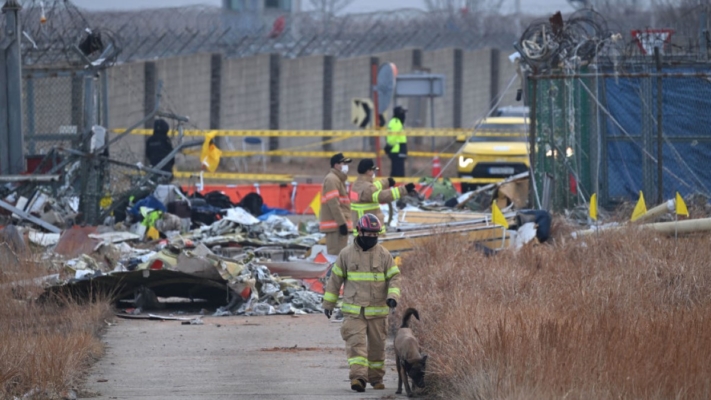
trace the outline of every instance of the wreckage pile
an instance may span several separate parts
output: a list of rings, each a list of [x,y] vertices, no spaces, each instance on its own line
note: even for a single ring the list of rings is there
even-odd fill
[[[175,297],[206,301],[210,304],[220,305],[216,315],[251,315],[320,313],[320,295],[309,290],[314,285],[318,288],[327,271],[328,262],[314,262],[320,248],[316,245],[323,236],[314,220],[298,226],[274,210],[256,217],[243,208],[228,203],[217,206],[184,196],[178,201],[197,211],[196,215],[167,212],[168,208],[174,209],[175,201],[165,193],[181,196],[182,192],[175,186],[159,186],[154,193],[128,206],[124,221],[96,227],[70,227],[61,233],[43,232],[32,227],[7,226],[3,231],[7,245],[0,249],[3,258],[19,257],[40,253],[39,257],[53,274],[47,281],[51,292],[58,291],[87,295],[98,290],[113,294],[118,301],[132,301],[131,313],[137,314],[146,309],[166,307],[157,299]]]
[[[48,266],[51,278],[46,281],[50,292],[68,292],[86,297],[98,292],[111,293],[117,300],[116,308],[139,314],[146,310],[173,307],[169,298],[189,299],[191,306],[215,308],[215,316],[320,313],[322,286],[334,257],[326,254],[315,218],[296,224],[284,216],[284,211],[266,209],[256,194],[246,196],[239,204],[232,204],[224,194],[215,192],[202,196],[188,196],[176,186],[162,184],[142,199],[131,199],[121,214],[117,212],[102,225],[65,227],[61,233],[43,232],[31,225],[31,220],[23,227],[7,226],[7,230],[15,232],[11,240],[25,244]],[[380,243],[395,254],[410,250],[434,235],[448,234],[464,236],[486,251],[495,251],[527,242],[537,237],[540,243],[546,240],[550,223],[549,214],[526,214],[528,179],[526,173],[500,183],[490,185],[461,196],[447,181],[421,183],[429,190],[428,199],[421,197],[404,198],[396,207],[382,206],[390,227]],[[493,223],[489,209],[492,201],[499,203],[507,220],[518,228],[508,230]]]

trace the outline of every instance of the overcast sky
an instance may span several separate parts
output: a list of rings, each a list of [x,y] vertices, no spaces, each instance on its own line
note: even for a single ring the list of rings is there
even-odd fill
[[[164,7],[201,4],[217,6],[222,4],[222,0],[101,0],[72,0],[73,3],[80,7],[90,9],[130,9]],[[347,8],[346,12],[362,13],[410,7],[411,8],[424,8],[424,1],[420,0],[356,0]],[[534,14],[548,14],[559,10],[565,12],[572,11],[566,0],[521,0],[523,12]],[[509,12],[513,11],[515,0],[504,0],[503,12]],[[301,0],[304,6],[308,4],[309,0]]]

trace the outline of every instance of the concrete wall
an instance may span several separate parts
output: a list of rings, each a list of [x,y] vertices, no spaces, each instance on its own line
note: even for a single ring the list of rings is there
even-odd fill
[[[227,59],[223,61],[221,99],[221,129],[269,129],[269,73],[270,54],[237,59]]]
[[[352,99],[357,98],[370,98],[371,86],[371,56],[335,60],[333,92],[333,128],[336,130],[347,130],[356,129],[351,120],[351,109]]]
[[[324,56],[311,56],[293,59],[282,59],[280,73],[280,84],[279,88],[280,94],[279,125],[280,129],[293,130],[313,130],[322,129],[324,117],[323,112],[324,100],[322,96],[324,88]]]
[[[328,127],[339,130],[356,130],[350,119],[352,98],[370,97],[371,57],[377,57],[379,64],[394,62],[400,74],[421,70],[446,75],[445,97],[435,100],[436,128],[456,127],[471,128],[477,119],[484,116],[497,92],[504,89],[515,72],[515,67],[508,59],[508,52],[490,49],[463,51],[451,48],[428,52],[411,48],[348,59],[334,59],[325,55],[288,59],[268,54],[238,59],[221,58],[217,64],[210,54],[203,54],[115,66],[109,70],[110,110],[110,128],[127,127],[141,119],[150,105],[150,89],[146,84],[153,73],[164,82],[162,109],[190,116],[192,125],[208,130],[211,123],[222,129],[253,129],[320,130]],[[37,106],[47,111],[53,102],[47,98],[61,98],[62,116],[47,122],[50,126],[36,125],[36,132],[58,129],[55,125],[70,125],[75,116],[70,104],[72,89],[70,82],[55,89],[49,88],[40,88],[55,94],[36,99]],[[430,126],[428,100],[400,99],[399,103],[409,107],[407,126]],[[131,135],[111,151],[124,161],[142,161],[144,136]],[[279,147],[286,148],[313,143],[308,149],[321,150],[321,138],[302,139],[279,138]],[[333,143],[334,150],[371,150],[368,141],[358,138]],[[521,86],[518,77],[501,102],[501,106],[522,104],[515,101],[516,90]],[[241,141],[233,138],[227,149],[241,149]],[[425,144],[429,147],[429,141],[413,140]],[[392,105],[386,113],[391,116]]]
[[[109,88],[109,120],[110,128],[125,128],[139,121],[145,116],[144,111],[144,97],[145,89],[144,62],[135,62],[133,63],[117,65],[108,70]]]
[[[210,120],[210,54],[196,54],[190,56],[162,59],[156,61],[156,79],[163,79],[163,85],[161,109],[180,115],[187,115],[190,119],[190,125],[202,129],[208,129]]]
[[[463,54],[463,82],[462,105],[462,128],[472,128],[478,119],[485,117],[490,107],[491,91],[491,82],[492,70],[491,65],[492,49],[483,49],[475,51],[465,51]]]
[[[508,57],[513,51],[507,50],[499,51],[500,55],[499,60],[499,71],[498,75],[499,79],[499,93],[503,92],[506,88],[506,86],[514,75],[516,75],[516,65],[509,60]],[[521,88],[521,82],[519,77],[517,76],[509,89],[505,92],[502,100],[499,106],[506,106],[510,105],[523,106],[523,99],[519,102],[516,101],[516,95],[517,89]]]
[[[145,62],[140,62],[118,65],[108,70],[109,88],[109,125],[110,129],[121,128],[126,128],[138,122],[145,117],[144,107],[145,85]],[[128,135],[110,147],[111,157],[129,163],[144,162],[145,136],[135,135]]]
[[[429,52],[423,52],[423,67],[430,69],[432,73],[445,75],[445,92],[444,96],[434,100],[435,106],[435,119],[434,124],[436,128],[448,128],[453,127],[454,97],[455,79],[455,69],[454,65],[455,49],[448,48]]]

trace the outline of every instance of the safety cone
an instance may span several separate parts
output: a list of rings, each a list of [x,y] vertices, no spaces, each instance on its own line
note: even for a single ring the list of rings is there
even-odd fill
[[[435,155],[433,159],[432,166],[432,176],[433,178],[437,178],[441,173],[441,166],[439,156]]]

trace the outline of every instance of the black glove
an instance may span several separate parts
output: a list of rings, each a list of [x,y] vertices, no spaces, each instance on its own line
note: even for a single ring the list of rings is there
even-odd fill
[[[397,301],[393,299],[387,299],[386,302],[387,306],[392,309],[394,309],[397,305]]]
[[[409,183],[405,185],[405,187],[408,193],[412,193],[415,189],[415,184],[411,183]]]
[[[332,315],[332,310],[324,309],[324,313],[328,319],[330,319]]]
[[[394,187],[396,183],[396,181],[391,177],[388,178],[389,187]]]
[[[339,226],[339,233],[344,236],[347,236],[349,232],[348,233],[348,229],[347,224],[344,224]]]

